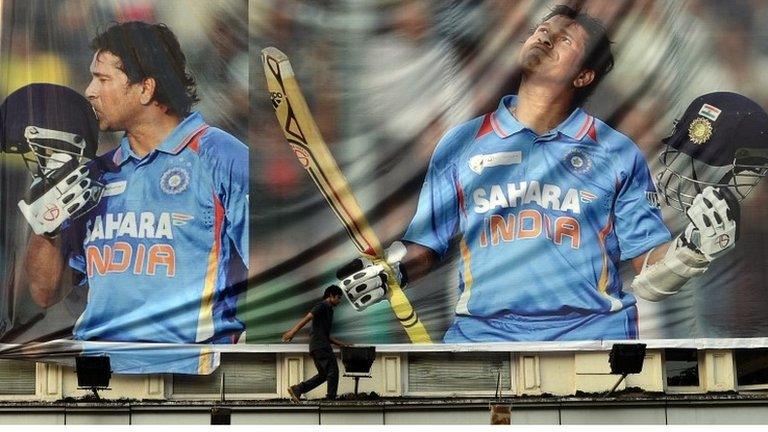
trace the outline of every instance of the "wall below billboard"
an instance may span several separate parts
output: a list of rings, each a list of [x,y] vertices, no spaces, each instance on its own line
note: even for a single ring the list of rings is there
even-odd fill
[[[549,402],[535,400],[512,402],[511,423],[518,425],[590,425],[595,424],[620,425],[763,425],[768,423],[768,403],[764,400],[719,400],[713,397],[703,398],[688,397],[685,401],[611,402],[609,407],[602,403],[575,399]],[[314,405],[298,407],[289,405],[230,404],[232,424],[249,425],[418,425],[490,425],[489,400],[466,399],[446,402],[426,401],[416,404],[361,405],[339,404]],[[78,404],[20,407],[0,404],[0,424],[70,425],[82,424],[123,425],[210,425],[212,403],[163,405],[133,403],[100,408],[89,404]]]

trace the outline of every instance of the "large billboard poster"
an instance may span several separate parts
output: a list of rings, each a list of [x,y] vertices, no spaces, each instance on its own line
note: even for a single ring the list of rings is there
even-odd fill
[[[70,362],[74,354],[109,354],[115,373],[210,373],[227,351],[281,351],[311,341],[308,329],[295,325],[321,302],[332,307],[332,337],[342,342],[401,350],[594,350],[618,340],[641,340],[657,347],[768,347],[768,297],[763,275],[768,261],[761,222],[766,209],[763,177],[768,169],[768,90],[762,70],[768,56],[768,40],[763,33],[768,5],[744,1],[382,1],[133,1],[63,2],[3,0],[0,33],[0,163],[0,357]]]

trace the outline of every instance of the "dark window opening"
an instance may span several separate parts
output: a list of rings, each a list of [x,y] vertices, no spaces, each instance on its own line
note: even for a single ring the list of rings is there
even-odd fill
[[[735,355],[737,382],[738,386],[763,385],[768,384],[768,349],[763,348],[761,349],[739,349],[735,350]]]
[[[665,357],[666,385],[672,387],[696,387],[700,386],[698,360],[698,354],[696,349],[665,349]]]

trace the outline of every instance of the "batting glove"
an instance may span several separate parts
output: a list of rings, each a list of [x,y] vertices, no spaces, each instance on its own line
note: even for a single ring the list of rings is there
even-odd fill
[[[341,287],[346,297],[356,311],[362,311],[386,298],[388,290],[387,284],[390,274],[394,276],[401,287],[405,287],[407,279],[404,269],[400,261],[405,257],[406,249],[404,244],[398,241],[385,250],[384,259],[372,259],[364,257],[357,258],[338,270],[337,276],[341,281]]]
[[[726,188],[716,188],[709,186],[694,198],[691,206],[687,209],[686,213],[691,222],[687,227],[682,237],[687,246],[692,248],[703,254],[706,259],[711,261],[725,254],[733,248],[738,237],[738,228],[740,216],[740,208],[737,198]]]
[[[55,237],[64,223],[81,215],[86,211],[94,207],[100,200],[103,190],[103,185],[89,178],[89,169],[83,165],[78,166],[75,160],[71,160],[60,168],[49,180],[37,179],[22,200],[18,202],[18,206],[35,234]]]

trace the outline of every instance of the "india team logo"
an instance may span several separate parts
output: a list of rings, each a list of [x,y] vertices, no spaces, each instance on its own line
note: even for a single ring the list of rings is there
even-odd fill
[[[578,149],[574,149],[567,153],[564,159],[567,166],[574,172],[580,174],[585,174],[591,171],[592,167],[592,160],[587,154],[582,151]]]
[[[708,141],[711,138],[713,130],[712,125],[709,121],[703,118],[699,117],[692,121],[689,127],[689,138],[691,142],[701,145]]]
[[[183,192],[188,188],[190,179],[188,171],[186,169],[179,167],[175,167],[167,170],[162,176],[160,182],[160,186],[163,192],[167,194],[174,195]]]

